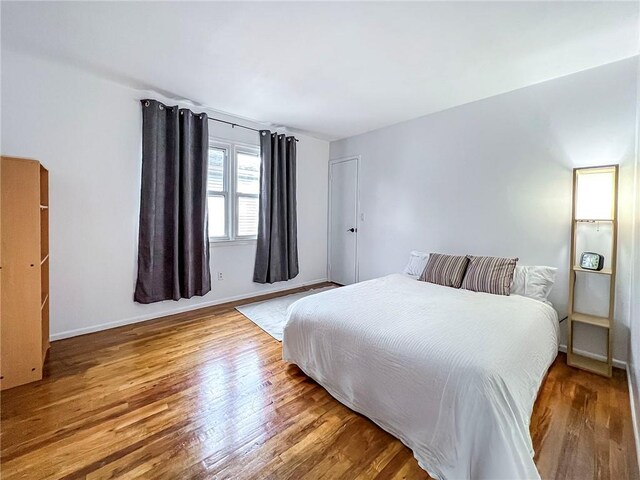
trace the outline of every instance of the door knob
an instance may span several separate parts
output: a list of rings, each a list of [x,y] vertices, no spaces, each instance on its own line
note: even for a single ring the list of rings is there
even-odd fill
[[[357,229],[352,227],[353,228],[348,229],[348,233],[349,232],[353,233],[357,231]]]

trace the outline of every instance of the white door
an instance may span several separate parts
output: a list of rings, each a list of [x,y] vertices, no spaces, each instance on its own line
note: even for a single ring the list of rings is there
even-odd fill
[[[357,245],[358,185],[358,157],[348,159],[331,161],[329,167],[330,171],[329,204],[329,277],[330,281],[343,285],[351,284],[357,282]]]

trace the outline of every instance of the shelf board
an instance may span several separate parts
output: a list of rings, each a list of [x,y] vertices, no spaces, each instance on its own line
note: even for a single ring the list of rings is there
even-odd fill
[[[40,209],[42,210],[46,210],[48,209],[48,205],[40,205]]]
[[[576,322],[583,323],[605,328],[611,328],[611,323],[608,317],[603,317],[587,314],[576,312],[571,313],[571,320]]]
[[[590,372],[608,377],[611,377],[611,367],[608,363],[588,357],[574,353],[570,353],[568,356],[568,365],[582,369]]]
[[[612,273],[612,269],[610,268],[604,268],[600,271],[585,269],[577,265],[574,265],[573,268],[574,271],[579,272],[590,273],[606,275],[611,275]]]
[[[575,222],[580,223],[591,223],[610,222],[608,223],[614,222],[614,219],[574,219]]]

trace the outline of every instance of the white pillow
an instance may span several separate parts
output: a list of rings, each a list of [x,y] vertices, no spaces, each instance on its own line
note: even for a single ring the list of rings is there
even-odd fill
[[[422,252],[418,251],[411,251],[410,254],[409,260],[406,266],[403,271],[404,274],[414,277],[418,278],[423,272],[425,268],[429,258],[429,253]]]
[[[510,291],[511,295],[520,295],[544,302],[551,305],[547,298],[554,284],[557,268],[544,266],[516,266]]]

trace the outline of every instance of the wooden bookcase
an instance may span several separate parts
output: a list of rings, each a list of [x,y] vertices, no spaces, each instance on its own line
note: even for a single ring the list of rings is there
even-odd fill
[[[1,265],[0,346],[0,389],[6,389],[41,379],[43,374],[43,364],[49,348],[49,212],[48,171],[36,160],[2,157],[0,169],[1,185],[0,206],[2,251],[0,261]]]
[[[617,252],[618,210],[618,165],[595,167],[573,169],[573,192],[572,215],[569,299],[567,362],[571,366],[585,370],[608,377],[612,377],[612,350]],[[578,211],[578,189],[579,175],[604,174],[611,177],[610,193],[611,198],[601,198],[607,212],[594,218],[587,218]],[[590,275],[603,276],[608,279],[608,296],[607,315],[599,315],[578,311],[576,307],[576,283]],[[595,235],[606,235],[609,239],[609,252],[597,252],[605,255],[605,267],[600,271],[584,269],[579,266],[579,256],[581,252],[577,251],[578,231],[581,226],[595,226],[596,230]],[[574,351],[574,331],[575,325],[585,324],[604,329],[606,333],[606,360],[602,361],[592,357],[579,354]],[[591,202],[596,204],[600,199],[592,197]],[[604,231],[600,233],[601,225]],[[595,232],[582,232],[587,234]]]

